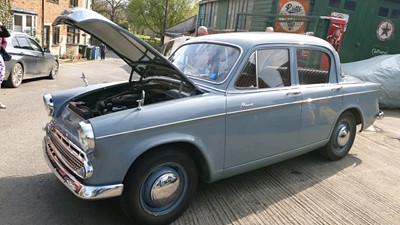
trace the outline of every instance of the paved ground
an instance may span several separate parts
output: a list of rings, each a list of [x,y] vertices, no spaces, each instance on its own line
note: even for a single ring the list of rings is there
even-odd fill
[[[375,123],[375,128],[359,134],[349,155],[339,162],[327,162],[317,155],[312,153],[252,172],[211,184],[202,184],[194,201],[184,215],[173,223],[177,225],[241,224],[245,225],[258,224],[400,224],[400,110],[386,110],[386,118]],[[41,141],[44,134],[42,128],[49,119],[46,114],[42,105],[42,94],[52,91],[80,86],[84,84],[79,77],[83,71],[91,83],[96,83],[127,79],[128,73],[120,60],[107,57],[106,61],[87,62],[61,65],[60,75],[56,81],[43,79],[26,82],[18,89],[0,89],[0,100],[8,106],[8,110],[0,110],[0,209],[0,224],[5,225],[68,225],[73,224],[120,225],[129,223],[121,212],[117,199],[90,202],[77,199],[51,174],[43,158],[41,147]]]

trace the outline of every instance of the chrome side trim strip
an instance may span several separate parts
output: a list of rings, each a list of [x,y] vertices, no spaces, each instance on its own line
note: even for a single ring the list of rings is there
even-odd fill
[[[152,126],[129,131],[122,132],[113,134],[101,136],[100,136],[95,139],[101,139],[116,136],[121,135],[138,132],[162,127],[179,124],[189,122],[211,118],[217,117],[224,116],[227,114],[225,113],[222,113],[218,114],[202,117],[191,119],[178,121],[164,124],[160,125]]]
[[[123,189],[123,184],[119,184],[100,186],[85,186],[80,182],[72,175],[67,171],[57,159],[53,157],[49,151],[48,145],[45,138],[42,143],[43,145],[43,151],[45,160],[51,170],[60,181],[73,193],[78,197],[82,199],[88,200],[101,199],[115,197],[122,195]]]
[[[239,110],[226,113],[228,114],[226,115],[232,115],[242,113],[253,111],[256,111],[265,109],[281,107],[287,106],[289,105],[302,104],[303,101],[297,101],[293,102],[287,103],[273,105],[261,107],[252,108],[243,110]]]

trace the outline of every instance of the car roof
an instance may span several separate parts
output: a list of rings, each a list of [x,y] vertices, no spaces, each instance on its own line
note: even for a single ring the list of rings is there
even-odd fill
[[[333,50],[333,47],[329,43],[322,39],[317,37],[307,35],[275,32],[234,32],[232,33],[224,33],[207,35],[188,40],[187,43],[208,41],[215,42],[221,42],[234,44],[239,46],[245,49],[251,48],[254,46],[268,43],[269,44],[297,44],[316,45],[325,47]]]

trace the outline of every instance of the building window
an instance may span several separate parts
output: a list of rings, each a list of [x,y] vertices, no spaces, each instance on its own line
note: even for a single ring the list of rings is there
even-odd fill
[[[388,8],[380,7],[378,11],[378,16],[385,17],[387,17],[389,13],[389,9]]]
[[[53,31],[52,35],[53,35],[52,41],[53,45],[59,45],[60,41],[60,27],[56,26],[58,27],[53,27]]]
[[[400,10],[397,10],[393,9],[391,16],[391,18],[396,19],[400,19]]]
[[[67,31],[67,44],[79,44],[80,40],[80,30],[78,29],[76,29],[70,26],[68,26]]]
[[[14,15],[14,19],[13,30],[26,33],[32,36],[35,36],[36,34],[36,30],[37,16],[33,15],[21,14],[15,13]]]
[[[329,7],[338,8],[340,7],[340,0],[329,0]]]
[[[356,3],[355,1],[347,0],[346,1],[344,7],[344,9],[354,11],[356,10]]]
[[[50,46],[50,26],[45,26],[44,29],[43,43],[42,44],[43,48],[48,49]]]
[[[77,7],[78,5],[78,0],[70,0],[70,7]]]
[[[47,0],[47,2],[58,4],[59,2],[59,0]]]

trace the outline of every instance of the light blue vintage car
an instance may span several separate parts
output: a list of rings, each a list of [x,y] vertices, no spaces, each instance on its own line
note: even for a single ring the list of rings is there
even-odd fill
[[[132,68],[130,79],[126,82],[102,84],[56,92],[43,97],[52,120],[47,124],[44,145],[46,158],[55,175],[77,196],[84,199],[99,199],[120,196],[121,205],[128,217],[139,224],[165,224],[171,222],[183,213],[193,198],[199,181],[211,182],[259,168],[315,150],[319,151],[329,160],[338,160],[346,156],[354,141],[357,127],[362,130],[371,125],[382,113],[378,107],[380,85],[372,83],[359,83],[347,80],[340,75],[340,64],[338,55],[328,43],[319,38],[302,35],[275,33],[240,33],[218,34],[194,38],[186,42],[168,59],[137,37],[94,12],[84,9],[74,9],[57,18],[54,24],[69,24],[91,34],[106,44]]]

